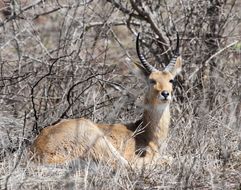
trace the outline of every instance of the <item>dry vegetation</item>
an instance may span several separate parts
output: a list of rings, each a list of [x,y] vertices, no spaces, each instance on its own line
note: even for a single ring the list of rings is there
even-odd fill
[[[70,0],[66,1],[58,0],[11,0],[0,3],[2,16],[0,22],[0,99],[1,103],[0,122],[0,188],[5,189],[241,189],[241,183],[241,68],[240,59],[241,41],[240,29],[241,23],[240,0],[178,0],[172,1],[158,0],[154,1],[122,0]],[[83,162],[78,160],[64,166],[43,166],[30,163],[27,154],[28,147],[41,129],[64,118],[86,117],[97,122],[126,122],[135,120],[140,117],[142,106],[141,102],[144,84],[129,73],[125,65],[125,59],[128,55],[135,61],[136,57],[134,40],[136,32],[141,32],[145,41],[142,45],[147,59],[161,69],[169,61],[171,54],[170,45],[175,44],[176,31],[180,33],[182,52],[185,63],[182,74],[175,82],[175,96],[172,106],[172,124],[169,136],[162,153],[173,156],[173,164],[164,167],[150,166],[141,170],[135,170],[121,168],[114,170],[104,163]]]

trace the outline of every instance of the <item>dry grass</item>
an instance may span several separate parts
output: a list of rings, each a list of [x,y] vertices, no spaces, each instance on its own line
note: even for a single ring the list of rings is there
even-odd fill
[[[8,153],[1,161],[1,187],[9,189],[174,189],[239,189],[241,176],[240,172],[241,168],[240,152],[238,146],[240,137],[236,130],[228,127],[219,120],[207,114],[205,123],[199,118],[191,119],[186,123],[178,122],[175,128],[172,128],[170,135],[167,141],[167,146],[163,153],[172,155],[174,159],[170,166],[157,166],[153,165],[141,170],[137,169],[136,170],[123,168],[113,169],[105,163],[101,163],[97,164],[91,161],[81,161],[77,160],[65,165],[52,166],[33,164],[26,155],[26,149],[19,149],[12,154]]]

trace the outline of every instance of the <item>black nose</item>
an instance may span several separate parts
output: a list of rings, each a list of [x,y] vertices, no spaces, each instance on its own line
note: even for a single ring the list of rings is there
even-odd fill
[[[162,91],[161,95],[166,99],[169,95],[169,92],[165,91]]]

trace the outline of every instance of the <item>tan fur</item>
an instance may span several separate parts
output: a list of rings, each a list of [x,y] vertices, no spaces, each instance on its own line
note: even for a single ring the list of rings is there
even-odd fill
[[[119,161],[125,165],[135,160],[140,163],[150,163],[153,159],[156,160],[159,156],[159,149],[163,141],[167,138],[170,119],[170,113],[169,109],[170,99],[164,100],[160,99],[161,93],[165,91],[169,92],[171,97],[172,89],[172,85],[170,82],[174,77],[170,72],[164,71],[155,71],[148,76],[148,80],[156,81],[154,84],[149,83],[145,99],[145,104],[143,118],[139,121],[129,124],[118,124],[110,125],[93,123],[92,121],[83,118],[79,119],[74,119],[64,120],[54,126],[50,126],[43,129],[33,144],[31,148],[34,158],[43,163],[62,163],[73,159],[90,157],[96,160],[102,160],[106,161],[111,158],[114,160]]]

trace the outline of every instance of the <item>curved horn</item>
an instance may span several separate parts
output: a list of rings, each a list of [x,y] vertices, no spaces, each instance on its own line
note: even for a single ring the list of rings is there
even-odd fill
[[[156,71],[157,71],[157,69],[148,63],[148,62],[145,58],[143,54],[140,53],[140,48],[139,43],[140,37],[140,33],[138,33],[136,41],[136,48],[137,54],[141,62],[141,63],[146,70],[150,73]]]
[[[175,55],[179,56],[180,55],[179,46],[179,36],[178,31],[176,35],[177,35],[177,41],[176,48],[174,52]]]
[[[174,54],[169,63],[166,67],[165,70],[169,71],[173,69],[175,66],[177,59],[180,55],[179,46],[179,35],[177,31],[177,41],[176,48],[173,52],[173,54]]]

